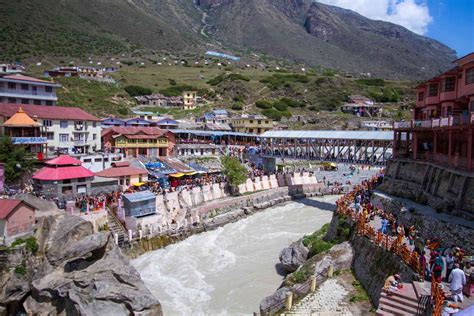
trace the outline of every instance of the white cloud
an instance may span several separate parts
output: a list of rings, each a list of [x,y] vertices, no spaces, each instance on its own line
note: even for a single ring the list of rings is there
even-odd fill
[[[426,34],[428,26],[432,21],[432,17],[430,14],[429,9],[425,1],[409,0],[316,0],[319,2],[344,8],[352,10],[370,19],[381,20],[390,22],[401,25],[414,32],[420,34]]]

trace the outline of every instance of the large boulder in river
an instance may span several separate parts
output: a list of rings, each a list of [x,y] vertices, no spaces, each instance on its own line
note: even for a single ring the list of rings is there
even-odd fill
[[[297,270],[299,266],[301,266],[307,259],[309,251],[304,245],[302,241],[300,240],[283,249],[280,254],[279,259],[283,268],[289,272],[293,272]]]
[[[260,304],[260,314],[264,315],[273,314],[277,312],[283,308],[284,307],[284,303],[290,290],[288,287],[282,287],[274,292],[273,294],[263,299]]]

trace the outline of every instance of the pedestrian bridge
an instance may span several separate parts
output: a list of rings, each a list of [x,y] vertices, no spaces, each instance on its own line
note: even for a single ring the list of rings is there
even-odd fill
[[[262,156],[266,157],[326,161],[343,162],[348,163],[385,165],[388,160],[392,158],[392,154],[394,134],[392,131],[268,131],[260,135],[262,146]]]

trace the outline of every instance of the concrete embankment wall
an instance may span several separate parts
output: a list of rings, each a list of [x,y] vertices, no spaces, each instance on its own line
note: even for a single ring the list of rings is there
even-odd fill
[[[234,197],[204,204],[196,208],[199,213],[204,215],[203,219],[200,223],[184,228],[180,232],[160,234],[149,238],[145,236],[141,239],[122,249],[123,253],[129,257],[136,257],[146,252],[155,250],[180,241],[195,234],[214,229],[219,227],[239,220],[264,209],[273,206],[293,200],[321,195],[329,189],[322,184],[310,184],[306,185],[296,185],[288,187],[277,188],[255,193],[250,195]]]
[[[429,163],[399,159],[391,161],[387,166],[385,172],[385,178],[380,190],[390,194],[406,198],[422,204],[427,204],[441,212],[445,212],[464,217],[470,220],[474,220],[474,173],[463,172],[442,167]]]

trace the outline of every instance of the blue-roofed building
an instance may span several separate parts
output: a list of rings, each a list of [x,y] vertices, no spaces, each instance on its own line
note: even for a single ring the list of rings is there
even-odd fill
[[[108,117],[110,118],[103,119],[101,122],[101,127],[105,127],[104,128],[117,126],[118,127],[122,126],[126,126],[126,124],[125,120],[118,118],[112,117]]]
[[[160,128],[163,129],[177,129],[178,127],[178,122],[175,120],[169,118],[165,118],[158,121],[156,121],[155,125]]]
[[[126,120],[126,126],[143,127],[152,126],[153,124],[153,122],[137,117],[138,118],[133,118]]]
[[[123,195],[123,203],[126,217],[140,217],[144,216],[153,215],[156,213],[156,195],[149,191],[143,191],[141,192],[131,193]]]

